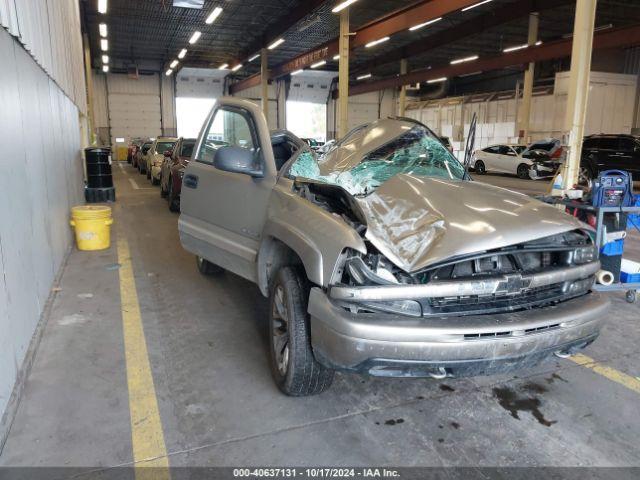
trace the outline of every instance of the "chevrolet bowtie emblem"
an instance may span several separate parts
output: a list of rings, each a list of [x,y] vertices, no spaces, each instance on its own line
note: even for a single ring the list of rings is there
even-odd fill
[[[531,278],[526,278],[519,274],[512,274],[508,275],[505,275],[505,280],[500,282],[497,289],[496,293],[517,294],[528,288],[531,282]]]

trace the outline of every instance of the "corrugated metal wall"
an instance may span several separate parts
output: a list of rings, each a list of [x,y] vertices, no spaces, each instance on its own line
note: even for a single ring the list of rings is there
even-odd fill
[[[78,107],[81,112],[86,112],[86,90],[83,66],[82,43],[78,0],[0,0],[0,23],[11,35],[15,36],[36,61]]]
[[[70,206],[82,202],[83,176],[78,108],[52,78],[48,76],[27,51],[1,27],[0,29],[0,103],[2,110],[0,117],[0,131],[7,140],[3,144],[0,165],[0,269],[3,273],[0,277],[0,418],[0,446],[15,404],[9,402],[16,379],[20,376],[25,356],[37,326],[54,279],[62,264],[71,242],[71,231],[68,224]]]

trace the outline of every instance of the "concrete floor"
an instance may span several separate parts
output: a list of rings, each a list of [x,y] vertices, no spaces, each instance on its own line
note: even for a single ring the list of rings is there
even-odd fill
[[[269,374],[266,329],[267,303],[254,285],[236,276],[204,277],[197,272],[194,258],[180,247],[176,225],[178,216],[169,212],[157,189],[125,163],[115,170],[118,199],[114,206],[115,233],[129,242],[147,345],[170,466],[325,465],[476,466],[640,466],[640,392],[570,361],[560,359],[514,375],[440,381],[426,380],[374,379],[339,373],[330,391],[311,398],[288,398],[279,393]],[[73,251],[62,275],[19,409],[0,459],[2,466],[79,466],[106,467],[130,463],[133,459],[116,248],[94,253]],[[640,377],[640,336],[638,306],[625,303],[623,294],[613,294],[610,319],[600,338],[585,353],[599,362],[636,380]],[[480,180],[532,193],[545,191],[546,184],[490,174]],[[636,238],[629,245],[636,258],[640,258],[640,241]]]

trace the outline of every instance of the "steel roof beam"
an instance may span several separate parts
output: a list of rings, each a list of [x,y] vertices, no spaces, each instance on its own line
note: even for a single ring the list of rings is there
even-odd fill
[[[404,75],[394,76],[379,80],[352,86],[349,92],[350,96],[432,80],[444,77],[450,78],[479,71],[486,71],[497,70],[512,66],[566,57],[571,55],[572,43],[572,38],[569,38],[495,56],[484,58],[471,62],[419,70]],[[633,26],[600,32],[594,35],[593,49],[612,48],[636,45],[640,45],[640,25]],[[334,92],[334,99],[338,94]]]

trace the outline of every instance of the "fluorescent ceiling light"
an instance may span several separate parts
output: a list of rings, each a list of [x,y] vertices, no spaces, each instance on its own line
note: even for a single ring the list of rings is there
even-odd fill
[[[357,80],[362,80],[366,79],[371,78],[372,74],[370,73],[369,73],[357,77]]]
[[[443,82],[447,80],[447,77],[439,77],[441,78],[432,79],[427,81],[428,84]]]
[[[231,71],[234,72],[238,71],[243,66],[242,64],[238,64],[232,68]]]
[[[98,12],[102,14],[105,14],[107,11],[107,0],[98,0]]]
[[[327,63],[325,62],[327,61],[323,60],[321,61],[320,61],[311,65],[310,68],[314,69],[324,65]]]
[[[470,56],[458,59],[453,60],[449,63],[452,64],[452,65],[462,63],[476,60],[479,58],[478,55],[472,55],[474,56]]]
[[[189,44],[193,44],[197,42],[201,35],[201,32],[199,31],[195,31],[189,40]]]
[[[477,7],[484,4],[491,2],[493,0],[484,0],[482,1],[467,7],[464,8],[460,11],[467,11]]]
[[[464,78],[462,77],[467,77],[477,75],[483,73],[482,71],[475,71],[477,72],[473,72],[465,74],[459,75],[459,77]]]
[[[336,5],[332,10],[333,13],[337,13],[346,8],[357,1],[358,0],[346,0]]]
[[[248,62],[251,62],[255,60],[260,57],[260,54],[257,54],[248,59]]]
[[[507,53],[524,49],[528,48],[530,46],[527,44],[523,44],[521,45],[505,48],[502,53]],[[539,40],[533,45],[538,46],[542,44],[542,40]]]
[[[102,70],[102,71],[106,73],[109,72],[109,66],[107,65],[103,65]]]
[[[171,69],[168,69],[165,73],[166,76],[170,76],[173,72],[174,71],[170,68]]]
[[[338,61],[340,57],[340,55],[338,54],[334,56],[333,59],[333,60]]]
[[[102,55],[102,62],[105,64],[109,63],[109,56],[107,55]]]
[[[108,51],[108,40],[106,39],[101,39],[100,43],[102,52],[103,51]]]
[[[208,24],[212,24],[218,17],[222,12],[223,9],[221,7],[217,7],[213,9],[213,10],[207,18],[206,17],[205,23]]]
[[[175,59],[171,62],[170,67],[171,69],[175,68],[178,64],[180,62],[176,59]]]
[[[389,40],[391,38],[387,36],[377,40],[370,42],[365,45],[365,48],[370,48],[377,45],[385,42]]]
[[[535,42],[535,46],[538,46],[542,44],[543,42],[541,40],[537,40],[539,41]]]
[[[225,63],[221,65],[217,68],[220,70],[226,70],[228,67],[228,63]]]
[[[185,56],[187,52],[187,50],[188,49],[184,48],[179,52],[178,57],[179,59],[183,59]]]
[[[283,38],[279,38],[268,46],[267,48],[268,50],[272,50],[276,48],[283,43],[284,43],[285,40]]]
[[[415,31],[420,29],[424,27],[442,20],[442,17],[439,17],[428,21],[414,26],[409,28],[410,31]]]
[[[303,69],[299,69],[299,70],[294,71],[290,74],[293,76],[293,75],[297,75],[303,72],[304,71]]]
[[[99,26],[99,32],[101,37],[107,37],[107,27],[106,23],[100,23]]]

